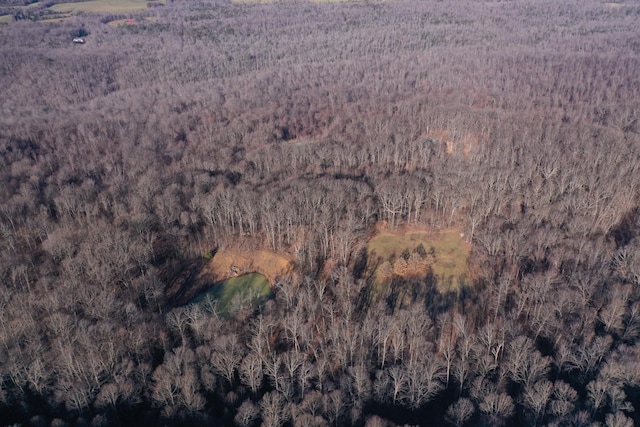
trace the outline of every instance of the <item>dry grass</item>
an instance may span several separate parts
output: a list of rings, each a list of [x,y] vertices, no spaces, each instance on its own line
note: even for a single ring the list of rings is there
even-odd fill
[[[370,256],[380,256],[384,261],[394,257],[398,258],[406,250],[413,252],[421,243],[428,254],[433,249],[435,253],[434,263],[431,267],[438,278],[438,287],[441,292],[458,290],[460,283],[465,282],[468,272],[468,262],[470,247],[461,236],[461,228],[457,227],[440,231],[430,231],[422,229],[410,229],[397,231],[391,230],[381,230],[368,242],[368,251]],[[426,273],[429,266],[425,264],[421,273]]]
[[[86,12],[109,13],[121,13],[130,12],[147,9],[148,0],[90,0],[92,1],[69,3],[62,3],[54,5],[49,9],[55,12],[65,13]]]
[[[156,22],[159,20],[155,17],[148,17],[144,18],[138,18],[132,21],[134,22],[132,23],[129,22],[133,20],[129,18],[115,20],[111,21],[110,21],[106,24],[113,27],[115,27],[122,25],[124,26],[131,25],[135,25],[144,22]]]
[[[106,24],[113,27],[115,27],[121,25],[132,25],[130,24],[129,23],[130,19],[126,18],[127,19],[121,19],[110,21]]]
[[[220,250],[205,268],[204,273],[210,275],[215,282],[224,280],[247,273],[257,272],[265,276],[272,285],[278,277],[292,272],[292,262],[281,254],[266,250],[261,250],[253,252],[245,251],[237,249]]]

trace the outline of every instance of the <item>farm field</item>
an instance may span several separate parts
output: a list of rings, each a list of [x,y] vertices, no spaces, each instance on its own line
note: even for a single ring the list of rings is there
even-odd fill
[[[42,22],[61,22],[78,13],[88,13],[101,14],[118,13],[118,14],[139,12],[149,8],[149,2],[144,0],[91,0],[87,1],[72,2],[53,4],[46,4],[41,2],[37,2],[24,6],[12,6],[1,12],[6,14],[0,16],[0,24],[5,23],[9,23],[15,20],[22,20],[27,19]],[[126,23],[129,18],[118,20],[122,23]],[[166,1],[159,1],[153,3],[163,5]]]
[[[49,9],[55,12],[66,13],[86,12],[105,13],[121,13],[137,11],[147,9],[149,3],[145,0],[90,0],[92,1],[67,3],[61,3],[51,6]]]

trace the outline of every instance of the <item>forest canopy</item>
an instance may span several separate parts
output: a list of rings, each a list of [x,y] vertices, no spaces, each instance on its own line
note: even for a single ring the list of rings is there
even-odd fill
[[[4,425],[154,425],[305,426],[484,425],[629,426],[640,423],[640,2],[608,3],[594,0],[474,1],[409,0],[338,2],[276,1],[268,4],[176,0],[134,10],[57,12],[53,4],[3,2],[0,23],[0,419]],[[261,295],[221,302],[212,297],[193,298],[242,273],[261,273]],[[380,244],[382,234],[397,236]]]

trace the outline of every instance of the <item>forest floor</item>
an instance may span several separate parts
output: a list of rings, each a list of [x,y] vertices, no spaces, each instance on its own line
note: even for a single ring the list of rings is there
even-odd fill
[[[461,284],[465,283],[468,273],[468,263],[471,246],[463,239],[462,227],[454,227],[442,230],[436,230],[417,227],[405,227],[395,230],[380,228],[377,233],[368,243],[368,252],[370,257],[379,257],[382,261],[377,267],[375,277],[382,281],[392,274],[403,276],[426,274],[430,268],[438,279],[438,289],[442,292],[458,290]],[[411,265],[410,259],[406,267],[399,268],[398,262],[403,253],[408,254],[416,252],[420,244],[429,256],[429,261]],[[389,266],[385,261],[392,261]],[[385,267],[390,271],[384,271]]]

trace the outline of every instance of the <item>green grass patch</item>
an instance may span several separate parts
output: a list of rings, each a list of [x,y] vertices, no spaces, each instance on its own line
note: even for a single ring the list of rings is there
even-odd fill
[[[68,13],[81,12],[118,13],[130,12],[147,9],[148,0],[91,0],[91,1],[68,3],[61,3],[51,6],[49,9],[55,12]]]
[[[434,262],[431,268],[438,280],[438,288],[441,292],[456,291],[465,283],[467,279],[470,248],[460,234],[462,229],[456,228],[439,232],[413,231],[401,232],[381,231],[368,242],[368,252],[370,257],[380,257],[384,260],[393,260],[401,257],[403,253],[414,252],[421,244],[428,254],[434,257]]]
[[[234,313],[241,307],[258,302],[268,298],[272,295],[272,290],[266,277],[258,273],[251,273],[229,279],[212,287],[192,300],[191,303],[199,303],[208,306],[215,304],[215,308],[218,313],[224,316]]]

